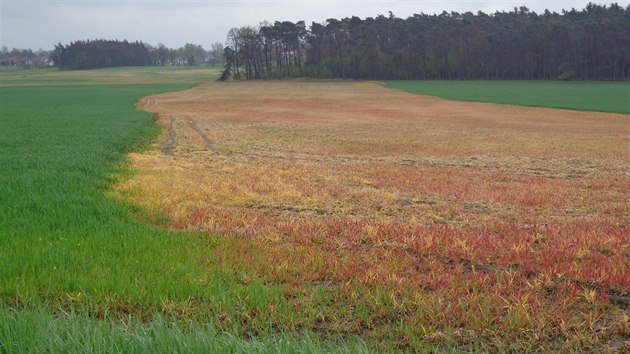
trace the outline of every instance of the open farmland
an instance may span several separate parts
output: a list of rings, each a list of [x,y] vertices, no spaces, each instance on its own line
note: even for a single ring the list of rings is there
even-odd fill
[[[193,84],[210,80],[217,75],[218,69],[209,67],[187,66],[165,66],[160,67],[119,67],[94,70],[60,71],[55,68],[47,68],[27,70],[0,68],[0,87],[33,86],[72,86],[126,84]]]
[[[140,218],[176,229],[205,231],[223,236],[200,263],[201,269],[228,271],[240,285],[261,284],[281,291],[281,297],[251,313],[247,307],[219,317],[219,322],[257,330],[262,317],[278,330],[304,329],[328,336],[353,335],[390,344],[394,348],[461,348],[473,343],[484,349],[519,350],[548,349],[627,350],[630,327],[627,311],[630,300],[630,241],[628,219],[630,181],[629,116],[625,115],[448,101],[409,94],[372,83],[290,81],[207,84],[188,91],[145,97],[142,102],[164,128],[162,136],[148,152],[130,154],[136,175],[117,184],[114,196],[142,207],[136,213]],[[213,286],[212,277],[199,277],[200,287]]]

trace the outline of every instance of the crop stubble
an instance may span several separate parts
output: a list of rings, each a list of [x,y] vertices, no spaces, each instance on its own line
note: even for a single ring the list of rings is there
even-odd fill
[[[215,231],[237,242],[226,242],[206,261],[209,267],[220,264],[274,283],[287,284],[287,301],[294,301],[297,312],[309,307],[313,300],[304,289],[323,284],[337,294],[331,306],[342,305],[346,308],[339,316],[323,314],[316,324],[303,325],[323,332],[360,334],[376,338],[390,337],[402,346],[413,345],[413,338],[447,344],[480,341],[491,348],[522,349],[543,346],[557,348],[627,348],[628,324],[630,245],[628,222],[630,179],[628,132],[629,116],[623,115],[450,101],[400,92],[375,83],[289,81],[285,82],[237,82],[207,84],[187,91],[144,98],[144,109],[156,114],[165,131],[154,151],[131,155],[137,175],[117,186],[122,196],[167,216],[170,228]]]

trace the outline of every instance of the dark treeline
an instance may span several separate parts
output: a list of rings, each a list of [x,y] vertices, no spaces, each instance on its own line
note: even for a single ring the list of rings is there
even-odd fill
[[[221,63],[223,48],[223,44],[213,43],[211,52],[204,50],[202,46],[189,43],[182,47],[176,49],[168,48],[160,43],[156,47],[140,42],[133,42],[113,40],[74,41],[68,45],[57,44],[50,57],[54,65],[63,70],[91,69],[105,67],[161,65],[193,65],[204,62],[211,64]]]
[[[270,77],[303,76],[317,78],[383,79],[541,79],[630,80],[630,6],[624,8],[616,4],[600,6],[590,3],[585,9],[537,14],[524,7],[516,8],[510,12],[496,12],[492,14],[444,12],[438,15],[416,14],[406,19],[398,18],[393,15],[362,19],[355,17],[338,20],[329,18],[324,24],[314,23],[307,29],[304,21],[264,23],[257,28],[245,27],[230,30],[225,50],[226,68],[223,78],[229,77],[250,79]]]
[[[146,46],[141,42],[133,42],[113,40],[89,40],[85,41],[77,41],[65,46],[60,43],[56,45],[52,54],[52,58],[56,66],[60,69],[64,70],[87,69],[109,67],[132,66],[145,66],[151,64],[151,56]]]

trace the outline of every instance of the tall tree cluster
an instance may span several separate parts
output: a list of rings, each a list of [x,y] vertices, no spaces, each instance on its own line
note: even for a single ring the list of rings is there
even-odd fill
[[[630,6],[624,8],[615,3],[607,6],[590,3],[582,10],[536,13],[525,7],[516,8],[511,12],[477,13],[443,12],[435,15],[419,14],[403,19],[393,15],[362,19],[357,17],[327,20],[324,24],[314,23],[307,29],[303,21],[264,23],[256,28],[246,27],[232,29],[228,34],[227,47],[229,70],[223,77],[252,79],[270,77],[304,76],[316,78],[389,79],[569,79],[630,80]]]
[[[85,41],[77,41],[64,46],[60,43],[56,46],[51,56],[56,65],[62,70],[88,69],[108,67],[133,66],[145,66],[151,64],[151,58],[148,48],[141,42],[133,42],[113,40],[89,40]]]
[[[113,40],[74,41],[66,46],[59,43],[51,54],[51,58],[58,67],[63,70],[88,69],[107,67],[130,66],[165,65],[193,65],[208,61],[210,53],[213,59],[212,64],[220,61],[224,46],[213,44],[213,50],[209,53],[200,45],[188,43],[178,49],[168,48],[160,42],[156,47],[140,42],[133,42]]]

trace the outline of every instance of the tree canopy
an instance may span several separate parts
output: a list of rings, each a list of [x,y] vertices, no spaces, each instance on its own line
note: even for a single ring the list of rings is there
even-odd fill
[[[100,40],[75,41],[67,45],[57,44],[51,56],[56,66],[63,70],[89,69],[107,67],[161,65],[192,65],[204,62],[208,59],[208,53],[199,45],[188,43],[177,49],[168,48],[160,43],[155,47],[138,41],[134,42],[113,40]]]
[[[512,11],[487,14],[483,12],[471,13],[444,12],[431,15],[420,13],[404,19],[389,15],[363,19],[356,17],[329,20],[322,24],[313,22],[308,29],[303,21],[264,23],[257,27],[243,27],[230,30],[226,44],[230,47],[232,77],[251,79],[267,77],[303,76],[317,78],[386,79],[581,79],[630,80],[630,6],[624,8],[615,3],[607,6],[590,3],[582,10],[536,13],[525,7],[516,8]]]
[[[113,40],[89,40],[85,41],[77,41],[65,46],[60,43],[56,45],[52,54],[52,58],[57,66],[62,70],[83,69],[88,69],[108,67],[133,66],[143,66],[151,64],[151,58],[147,47],[141,42],[133,42]]]

